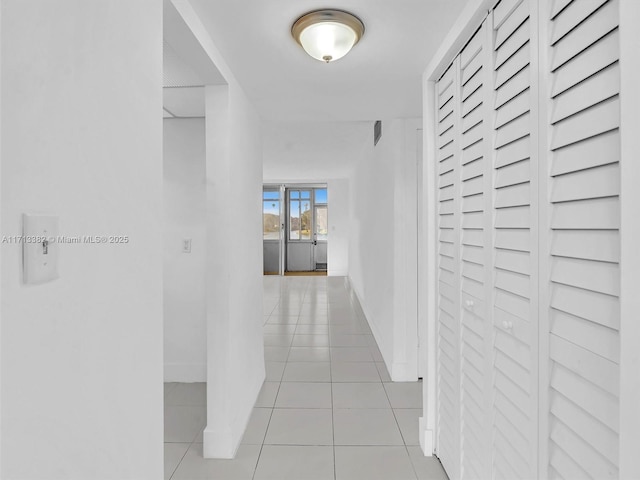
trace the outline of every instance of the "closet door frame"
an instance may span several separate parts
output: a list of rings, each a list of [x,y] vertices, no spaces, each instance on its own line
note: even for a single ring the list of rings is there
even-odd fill
[[[640,162],[637,157],[640,150],[640,68],[640,36],[637,29],[640,24],[640,3],[636,0],[620,0],[620,20],[621,112],[621,272],[620,320],[621,342],[620,369],[620,449],[619,470],[620,478],[640,478],[640,456],[637,451],[640,439],[640,383],[637,379],[640,366],[640,297],[638,293],[640,286],[640,216],[638,212],[640,204]]]

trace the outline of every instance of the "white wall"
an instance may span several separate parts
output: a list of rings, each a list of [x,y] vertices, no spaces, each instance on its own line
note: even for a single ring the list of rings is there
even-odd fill
[[[204,457],[233,458],[241,440],[252,409],[265,376],[262,330],[262,170],[260,120],[240,89],[236,85],[206,87],[207,183],[207,285],[209,329],[207,333],[209,357],[208,366],[208,393],[207,427],[204,433]]]
[[[347,276],[349,261],[348,255],[349,251],[349,181],[346,179],[334,179],[327,181],[328,195],[328,212],[329,228],[327,249],[328,263],[328,270],[327,274],[330,276]]]
[[[383,122],[383,137],[374,149],[372,139],[366,144],[362,158],[355,167],[350,178],[349,276],[394,382],[417,380],[417,141],[416,130],[420,126],[418,120],[395,120]]]
[[[205,119],[163,119],[164,209],[164,379],[168,382],[206,382],[206,313],[205,268],[206,231],[205,224],[206,182],[205,161]],[[188,238],[192,239],[191,253],[187,254],[182,252],[182,241]]]
[[[203,455],[207,458],[231,458],[235,455],[265,377],[262,331],[263,316],[262,297],[262,137],[261,120],[248,100],[210,36],[200,17],[189,0],[171,0],[172,4],[222,76],[229,85],[205,86],[206,188],[206,249],[205,256],[207,312],[207,426],[204,432]]]
[[[20,235],[22,212],[47,212],[59,216],[61,235],[128,235],[129,244],[60,245],[60,279],[40,286],[22,285],[20,245],[2,244],[3,269],[1,273],[2,357],[2,479],[157,479],[163,476],[162,297],[162,159],[161,87],[162,3],[151,0],[131,2],[44,1],[2,0],[2,72],[1,235]]]

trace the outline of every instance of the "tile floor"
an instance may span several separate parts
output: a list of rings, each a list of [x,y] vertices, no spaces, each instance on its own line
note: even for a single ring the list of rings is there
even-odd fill
[[[264,337],[267,376],[235,460],[206,460],[202,458],[202,430],[206,424],[204,384],[165,384],[165,479],[176,480],[402,480],[447,479],[437,458],[423,456],[418,443],[418,419],[422,409],[421,383],[392,383],[371,331],[352,297],[346,279],[337,277],[264,277]]]

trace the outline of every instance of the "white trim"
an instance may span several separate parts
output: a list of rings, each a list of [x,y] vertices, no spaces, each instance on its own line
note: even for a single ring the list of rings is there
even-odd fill
[[[239,85],[232,72],[222,55],[215,45],[203,23],[191,4],[190,0],[169,0],[177,11],[211,60],[213,64],[228,84]]]
[[[4,431],[2,428],[2,415],[0,415],[0,478],[2,474],[2,451],[3,437],[2,432]],[[2,373],[3,369],[0,368],[0,407],[2,402]],[[0,311],[0,347],[2,344],[2,326],[3,324],[1,320],[1,308]],[[2,154],[2,150],[0,147],[0,180],[1,178],[2,165],[3,159]],[[0,93],[0,113],[2,110],[2,94]],[[2,136],[1,119],[0,121],[0,146]],[[2,249],[0,249],[0,267],[2,263]],[[2,359],[1,350],[1,346],[0,349],[0,366],[2,366],[1,357]],[[0,52],[0,65],[2,65],[2,56]],[[0,287],[0,301],[2,298],[2,292]],[[1,20],[1,12],[0,15],[0,25],[2,25]],[[0,80],[2,77],[0,67]],[[0,8],[0,13],[3,9]],[[0,87],[0,92],[3,90]],[[3,117],[0,114],[0,119]],[[1,7],[1,0],[0,2],[0,6]],[[1,407],[0,412],[2,412]]]
[[[436,426],[437,398],[436,394],[437,384],[436,357],[437,343],[437,301],[436,297],[437,267],[437,225],[436,216],[437,194],[434,184],[436,178],[435,127],[435,117],[434,113],[436,108],[435,89],[435,81],[427,79],[426,75],[423,79],[423,169],[422,176],[423,206],[424,236],[418,248],[422,253],[423,263],[425,272],[423,276],[425,289],[421,293],[425,296],[424,313],[427,322],[426,335],[427,360],[426,375],[423,379],[423,415],[420,427],[420,443],[426,456],[437,452],[437,444],[435,436]]]
[[[213,426],[208,423],[203,432],[203,458],[208,459],[234,459],[250,420],[254,406],[264,381],[264,372],[255,377],[251,383],[254,387],[254,393],[245,397],[250,405],[245,405],[244,407],[237,410],[241,415],[234,417],[232,421],[223,425],[218,423]]]
[[[532,243],[529,260],[531,267],[529,283],[530,287],[530,317],[532,324],[530,336],[530,347],[531,368],[529,373],[531,390],[530,394],[531,436],[530,449],[528,453],[531,466],[531,473],[534,478],[541,478],[539,472],[539,439],[536,438],[542,416],[547,416],[548,412],[539,411],[541,404],[539,400],[540,362],[539,342],[540,322],[540,289],[542,285],[540,278],[540,232],[539,215],[541,200],[540,194],[540,182],[546,183],[546,175],[542,179],[539,174],[540,151],[540,138],[539,120],[540,104],[547,99],[541,97],[538,72],[540,68],[539,55],[540,23],[539,4],[543,2],[530,1],[529,5],[530,39],[530,94],[532,99],[529,112],[531,120],[530,129],[531,152],[530,159],[531,164],[530,175],[530,209],[531,213],[530,228],[530,236]],[[543,235],[550,235],[549,231],[545,229]]]
[[[491,13],[483,23],[483,63],[484,77],[483,86],[485,115],[483,139],[484,145],[483,155],[485,162],[483,173],[484,216],[483,220],[484,236],[484,313],[485,325],[483,346],[484,350],[484,410],[485,418],[483,424],[487,432],[492,430],[493,390],[493,356],[493,346],[494,326],[492,321],[495,298],[494,282],[495,270],[492,266],[495,264],[494,231],[493,213],[495,192],[494,187],[494,167],[493,163],[494,153],[495,134],[494,129],[496,114],[494,107],[495,99],[493,61],[494,51],[492,47],[494,35],[493,14]],[[486,455],[487,460],[491,458],[493,448],[491,442],[487,441],[480,453]],[[478,474],[491,478],[493,473],[492,468],[492,462],[488,461],[486,465],[487,470]]]
[[[468,0],[467,4],[446,36],[425,70],[423,78],[424,81],[436,81],[466,44],[489,11],[498,0]]]
[[[640,164],[637,158],[640,147],[640,137],[638,133],[640,126],[640,55],[640,36],[637,29],[640,24],[640,3],[636,0],[620,0],[620,13],[621,125],[621,287],[620,305],[621,311],[620,339],[621,343],[620,364],[620,440],[619,479],[640,479],[640,456],[637,449],[640,444],[640,380],[640,323],[637,318],[640,307],[640,297],[637,292],[640,285],[640,250],[638,246],[640,239],[640,220],[638,216],[638,205],[640,205]]]
[[[426,427],[426,417],[419,417],[419,443],[423,452],[425,456],[432,456],[435,452],[435,447],[434,443],[435,433],[434,431]]]
[[[352,294],[352,301],[355,303],[354,308],[359,309],[370,328],[375,340],[382,355],[386,367],[390,375],[392,382],[413,382],[417,381],[416,367],[413,363],[409,363],[405,361],[397,361],[395,358],[395,352],[392,353],[392,358],[388,358],[388,341],[394,342],[393,338],[390,339],[383,335],[376,324],[369,320],[369,316],[365,310],[363,302],[361,300],[361,296],[356,289],[353,281],[347,276]],[[393,344],[390,346],[393,348]]]
[[[549,196],[551,186],[549,173],[552,153],[549,148],[551,120],[551,90],[552,82],[550,70],[551,50],[549,43],[551,23],[550,19],[551,2],[539,2],[537,12],[536,43],[531,42],[537,49],[537,114],[538,118],[537,131],[537,194],[536,201],[538,205],[537,263],[538,287],[538,361],[537,384],[538,388],[537,457],[537,470],[538,478],[549,478],[549,420],[550,356],[549,352],[551,281],[551,207]]]
[[[428,363],[428,341],[427,326],[428,322],[427,303],[426,293],[429,285],[426,278],[427,274],[426,244],[427,240],[426,233],[427,217],[424,198],[426,185],[424,179],[424,129],[420,127],[417,131],[418,150],[416,159],[417,163],[416,177],[417,187],[417,255],[417,311],[418,333],[418,377],[426,380],[428,373],[427,369]]]

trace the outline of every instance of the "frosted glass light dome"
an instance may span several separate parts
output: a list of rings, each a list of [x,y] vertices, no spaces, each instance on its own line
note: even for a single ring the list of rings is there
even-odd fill
[[[364,24],[356,17],[346,12],[335,10],[322,10],[309,13],[299,18],[292,27],[292,34],[296,40],[311,57],[327,63],[334,61],[345,56],[360,39],[364,32]]]

